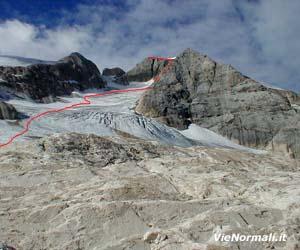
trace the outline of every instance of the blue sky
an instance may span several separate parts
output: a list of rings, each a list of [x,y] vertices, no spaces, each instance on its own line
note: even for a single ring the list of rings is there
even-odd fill
[[[0,1],[0,17],[2,21],[9,19],[17,19],[24,22],[28,22],[37,25],[45,25],[49,27],[54,27],[59,24],[61,19],[63,18],[65,12],[72,12],[76,11],[79,5],[89,5],[89,6],[97,4],[99,6],[103,5],[118,6],[121,8],[126,9],[126,1],[106,0],[99,1],[89,0],[19,0],[11,1]]]
[[[88,0],[28,0],[20,1],[0,0],[0,54],[6,54],[52,60],[58,59],[76,50],[96,62],[101,70],[105,67],[120,66],[127,70],[148,55],[175,56],[188,47],[208,55],[218,61],[231,64],[245,74],[256,79],[281,87],[300,91],[300,75],[299,71],[300,61],[300,19],[299,15],[300,1],[296,0],[260,0],[214,0],[125,0],[121,1],[103,0],[96,1]]]

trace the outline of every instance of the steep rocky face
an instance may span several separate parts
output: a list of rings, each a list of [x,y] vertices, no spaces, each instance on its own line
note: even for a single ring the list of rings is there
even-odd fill
[[[0,101],[0,118],[1,120],[5,119],[10,120],[14,120],[19,118],[19,114],[15,108],[14,107],[14,106],[4,102]]]
[[[108,77],[108,80],[110,80],[118,84],[127,85],[129,84],[126,73],[123,69],[117,67],[115,68],[105,68],[102,73],[104,77]]]
[[[132,69],[127,72],[126,74],[129,82],[134,81],[140,82],[144,82],[149,80],[159,74],[162,70],[168,63],[168,61],[153,59],[147,58],[138,64]]]
[[[273,138],[271,142],[269,143],[268,148],[271,149],[276,152],[284,152],[288,155],[293,158],[300,158],[300,119],[297,120],[299,121],[295,120],[281,129],[280,130]]]
[[[147,92],[140,100],[136,108],[137,112],[142,113],[147,116],[154,117],[171,126],[179,128],[186,128],[190,123],[194,123],[219,133],[243,145],[259,147],[264,147],[268,145],[279,131],[292,121],[295,123],[299,119],[299,115],[291,103],[298,99],[298,95],[292,92],[269,88],[250,78],[241,74],[231,66],[218,63],[214,61],[205,55],[202,55],[188,48],[172,62],[171,68],[161,76],[159,81],[154,84],[153,90]]]
[[[6,67],[0,66],[0,91],[16,96],[24,98],[29,98],[43,102],[52,97],[63,95],[68,95],[75,90],[83,90],[87,88],[100,88],[104,87],[106,83],[102,78],[100,72],[95,64],[78,53],[72,53],[71,55],[60,60],[54,64],[37,64],[24,67]]]

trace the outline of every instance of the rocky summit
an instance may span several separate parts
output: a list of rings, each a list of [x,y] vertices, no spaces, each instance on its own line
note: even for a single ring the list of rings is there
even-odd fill
[[[153,89],[144,94],[136,108],[137,112],[156,119],[171,126],[182,129],[186,128],[192,123],[205,127],[243,145],[261,148],[270,148],[276,151],[283,151],[293,157],[300,157],[299,136],[300,129],[299,96],[294,92],[269,87],[240,73],[232,66],[219,63],[206,56],[192,50],[188,48],[174,60],[167,71],[160,75],[159,81],[154,83]],[[167,66],[167,62],[161,62],[159,67],[156,62],[147,59],[128,72],[129,76],[134,74],[133,79],[147,79],[160,71],[156,69]]]
[[[116,68],[105,68],[102,73],[104,77],[108,77],[107,80],[109,80],[113,81],[113,82],[118,84],[127,85],[129,84],[126,73],[124,70],[118,67],[114,67]]]
[[[141,63],[137,64],[134,68],[130,70],[126,73],[128,80],[129,81],[133,81],[142,82],[147,81],[151,79],[160,73],[164,67],[168,64],[167,60],[161,60],[150,58],[145,58]]]
[[[114,67],[116,68],[106,68],[104,69],[102,74],[105,76],[115,76],[119,77],[127,73],[122,69],[118,67]]]
[[[70,95],[75,90],[83,90],[89,88],[102,88],[107,84],[103,79],[96,65],[95,64],[78,53],[72,53],[72,54],[56,62],[51,63],[35,64],[24,67],[14,67],[0,66],[0,94],[4,93],[6,97],[30,98],[38,102],[48,102],[61,95]]]

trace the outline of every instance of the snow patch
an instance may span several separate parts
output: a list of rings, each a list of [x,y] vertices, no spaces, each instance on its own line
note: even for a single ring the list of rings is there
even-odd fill
[[[264,82],[259,82],[259,83],[268,88],[274,89],[277,90],[281,90],[286,91],[286,90],[272,85]]]
[[[257,150],[245,147],[235,143],[224,137],[212,131],[205,128],[203,128],[195,124],[191,124],[188,129],[181,131],[180,132],[185,136],[190,139],[192,139],[202,143],[203,144],[214,147],[223,147],[237,149],[246,151],[254,153],[261,153],[265,152],[261,150]]]

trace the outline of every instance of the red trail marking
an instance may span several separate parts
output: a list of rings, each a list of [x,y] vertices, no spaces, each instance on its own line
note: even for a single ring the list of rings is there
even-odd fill
[[[43,117],[49,114],[54,113],[62,112],[66,110],[70,110],[70,109],[89,105],[92,103],[89,99],[93,98],[120,93],[135,92],[148,90],[153,88],[149,86],[144,87],[116,90],[112,90],[101,93],[91,94],[83,96],[83,101],[61,108],[55,109],[51,109],[38,114],[31,117],[27,120],[26,121],[23,127],[23,130],[17,133],[8,139],[7,142],[1,143],[0,144],[0,148],[7,146],[12,143],[19,137],[20,137],[28,132],[30,128],[31,123],[39,118]],[[166,60],[171,61],[175,59],[158,57],[149,57],[149,59]],[[159,80],[159,76],[158,78],[154,79],[154,81],[155,81]]]
[[[161,57],[151,56],[147,58],[149,59],[161,61],[172,61],[176,59],[174,58],[167,58]]]

